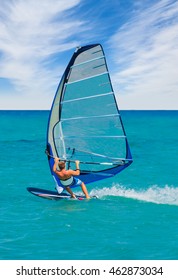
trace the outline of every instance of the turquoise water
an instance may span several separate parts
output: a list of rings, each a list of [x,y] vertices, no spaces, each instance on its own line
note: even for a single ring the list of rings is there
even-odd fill
[[[178,128],[178,111],[125,111],[121,112],[131,148],[134,161],[131,166],[115,177],[88,186],[89,193],[99,195],[99,200],[81,201],[50,201],[36,197],[26,191],[26,187],[37,187],[47,189],[54,189],[55,185],[51,177],[45,153],[46,135],[46,128],[49,111],[0,111],[0,149],[1,153],[0,162],[0,222],[1,226],[0,235],[0,259],[11,259],[15,260],[22,259],[39,259],[43,260],[50,259],[76,260],[83,259],[114,259],[143,259],[178,259],[178,159],[177,150]],[[81,193],[79,188],[76,193]]]

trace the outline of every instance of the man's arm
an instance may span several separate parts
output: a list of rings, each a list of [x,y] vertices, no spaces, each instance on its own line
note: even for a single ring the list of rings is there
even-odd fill
[[[54,161],[53,170],[54,173],[57,173],[57,165],[60,159],[56,157],[55,157]]]
[[[76,160],[75,162],[76,166],[76,170],[71,170],[71,175],[77,176],[80,175],[80,170],[79,165],[80,161]]]

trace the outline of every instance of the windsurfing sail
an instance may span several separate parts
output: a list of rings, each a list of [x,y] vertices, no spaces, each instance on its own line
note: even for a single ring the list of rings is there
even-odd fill
[[[59,186],[61,182],[53,172],[54,157],[59,157],[65,160],[68,168],[75,169],[75,160],[80,160],[80,165],[81,173],[79,177],[86,184],[113,176],[122,171],[132,163],[132,158],[126,135],[112,86],[103,49],[100,44],[95,44],[77,48],[72,57],[63,75],[56,92],[50,113],[48,124],[47,137],[47,150],[49,165],[52,173]]]

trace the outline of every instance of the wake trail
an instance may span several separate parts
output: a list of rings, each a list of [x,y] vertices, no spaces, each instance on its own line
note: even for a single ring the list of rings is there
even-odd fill
[[[139,189],[139,190],[132,188],[127,188],[123,186],[114,184],[111,188],[107,187],[105,187],[101,189],[93,189],[90,193],[90,195],[97,195],[99,198],[104,199],[110,196],[121,197],[129,198],[147,202],[150,202],[158,204],[178,205],[178,187],[176,187],[165,185],[164,187],[160,187],[156,185],[150,186],[149,188],[145,189]]]

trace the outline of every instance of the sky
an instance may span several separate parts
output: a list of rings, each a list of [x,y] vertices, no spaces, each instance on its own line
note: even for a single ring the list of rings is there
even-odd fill
[[[105,53],[113,87],[121,110],[131,109],[136,110],[178,110],[178,1],[171,0],[65,0],[0,0],[0,110],[49,110],[51,106],[59,81],[76,47],[96,43],[102,44]]]

